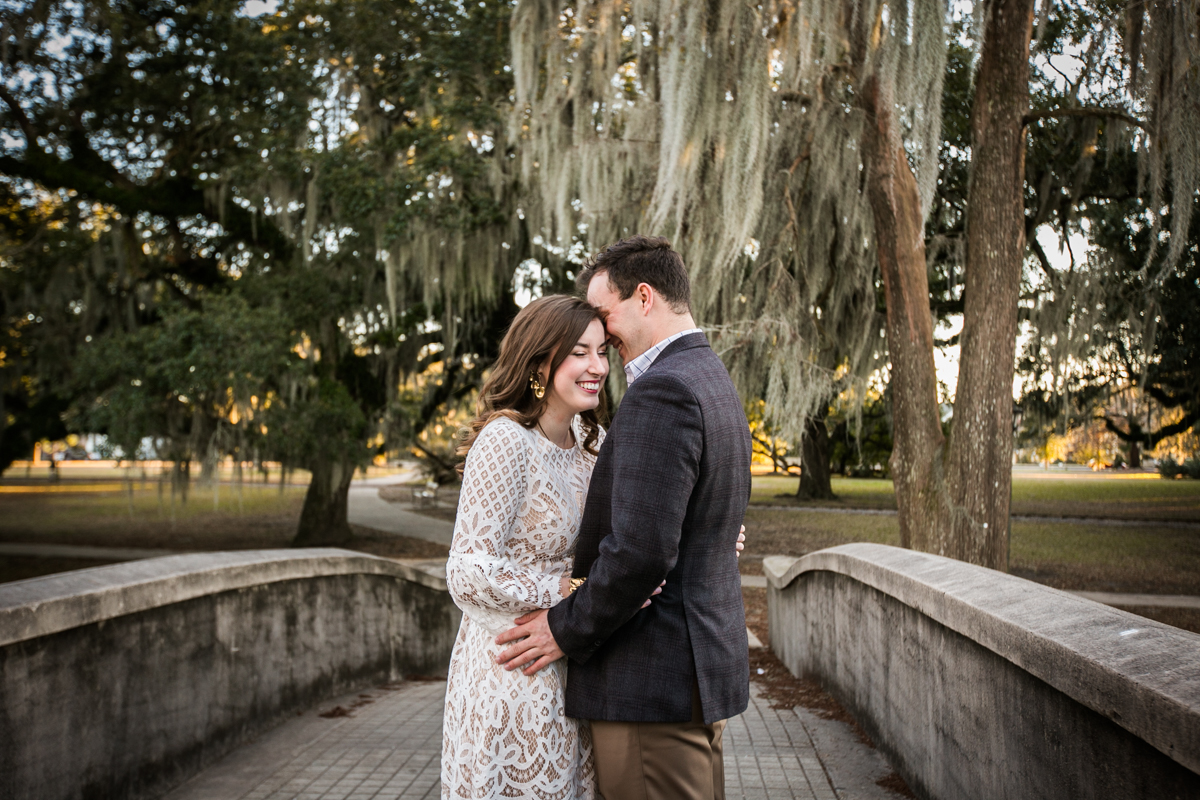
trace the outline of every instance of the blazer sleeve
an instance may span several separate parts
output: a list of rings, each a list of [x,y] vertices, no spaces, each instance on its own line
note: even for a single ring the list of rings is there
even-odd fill
[[[517,614],[550,606],[561,598],[559,577],[523,566],[509,558],[510,544],[525,497],[529,454],[527,443],[515,424],[503,419],[491,422],[480,432],[467,457],[450,555],[447,564],[447,585],[456,604],[465,611],[472,606]]]
[[[685,516],[699,473],[704,441],[703,417],[695,396],[680,378],[651,372],[641,377],[626,395],[620,407],[619,431],[609,431],[612,468],[611,532],[603,538],[585,584],[550,611],[549,625],[558,645],[571,659],[583,663],[619,628],[633,616],[676,564]]]

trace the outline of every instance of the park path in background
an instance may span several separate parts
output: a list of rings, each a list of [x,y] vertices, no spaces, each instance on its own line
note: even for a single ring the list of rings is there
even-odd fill
[[[349,492],[347,517],[350,523],[379,531],[426,540],[449,546],[452,542],[453,523],[414,512],[405,508],[403,503],[390,503],[379,497],[379,490],[384,487],[408,483],[418,477],[415,471],[409,471],[386,476],[352,482]]]
[[[1011,521],[1018,522],[1062,524],[1083,524],[1103,526],[1140,527],[1156,527],[1200,530],[1200,521],[1141,519],[1116,519],[1108,517],[1067,517],[1051,516],[1011,515]],[[804,512],[895,516],[898,512],[894,509],[872,509],[818,506],[805,506],[752,503],[748,508]]]
[[[189,551],[153,548],[131,548],[73,545],[25,543],[0,543],[0,556],[91,559],[102,561],[130,561],[183,554]]]

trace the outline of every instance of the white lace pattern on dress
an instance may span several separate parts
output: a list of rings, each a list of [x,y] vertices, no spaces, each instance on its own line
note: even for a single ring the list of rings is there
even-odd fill
[[[444,717],[441,771],[443,798],[529,797],[544,800],[592,800],[595,794],[589,725],[565,716],[563,690],[567,674],[563,659],[531,676],[505,670],[494,662],[501,649],[493,639],[523,613],[559,602],[560,578],[571,574],[575,544],[594,459],[578,445],[566,451],[508,418],[496,418],[481,431],[467,457],[446,580],[454,600],[464,613],[450,664]],[[577,418],[573,426],[578,442],[581,438]]]

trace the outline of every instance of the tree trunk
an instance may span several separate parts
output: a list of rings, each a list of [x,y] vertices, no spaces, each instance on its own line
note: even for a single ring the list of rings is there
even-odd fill
[[[1013,433],[1012,399],[1021,270],[1025,253],[1024,178],[1025,141],[1024,116],[1028,111],[1030,43],[1034,0],[993,0],[987,7],[986,39],[982,51],[972,112],[972,170],[968,198],[964,314],[957,396],[946,472],[952,506],[948,509],[951,532],[945,555],[1001,570],[1007,570]]]
[[[334,545],[347,543],[353,536],[347,519],[349,487],[355,471],[354,464],[331,461],[320,462],[312,466],[312,478],[307,491],[296,536],[291,545],[298,547]]]
[[[887,308],[886,327],[891,363],[891,385],[894,443],[889,464],[895,488],[902,546],[932,552],[941,552],[947,532],[940,499],[946,493],[942,480],[943,435],[938,412],[936,372],[933,354],[933,333],[923,236],[923,219],[916,183],[902,147],[896,121],[891,86],[872,77],[864,88],[864,100],[869,118],[864,134],[864,153],[868,168],[867,180]]]
[[[806,434],[803,441],[801,453],[801,475],[796,498],[801,499],[836,499],[831,487],[830,450],[830,441],[824,418],[810,418],[806,423]]]
[[[1012,438],[1012,396],[1019,287],[1024,250],[1024,116],[1028,107],[1028,68],[1033,0],[993,0],[988,6],[987,35],[982,52],[972,116],[972,180],[969,188],[963,334],[953,433],[948,447],[940,427],[923,234],[923,219],[915,182],[900,142],[891,87],[873,77],[864,87],[863,100],[870,118],[864,138],[867,177],[887,306],[887,332],[891,363],[895,445],[891,461],[903,545],[1003,570],[1007,570]]]

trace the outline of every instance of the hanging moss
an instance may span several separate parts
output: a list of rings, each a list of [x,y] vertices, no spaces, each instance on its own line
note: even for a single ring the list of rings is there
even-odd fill
[[[637,231],[669,236],[692,270],[697,314],[744,392],[766,398],[768,419],[794,442],[802,438],[805,421],[842,389],[864,380],[884,356],[875,298],[877,267],[858,142],[864,119],[855,94],[868,75],[883,71],[894,84],[923,203],[928,206],[936,180],[945,51],[940,0],[913,0],[899,4],[631,2],[623,13],[609,3],[577,3],[563,10],[548,0],[525,0],[514,12],[513,39],[516,111],[511,127],[521,147],[522,202],[544,239],[560,251],[583,239],[590,249]]]

